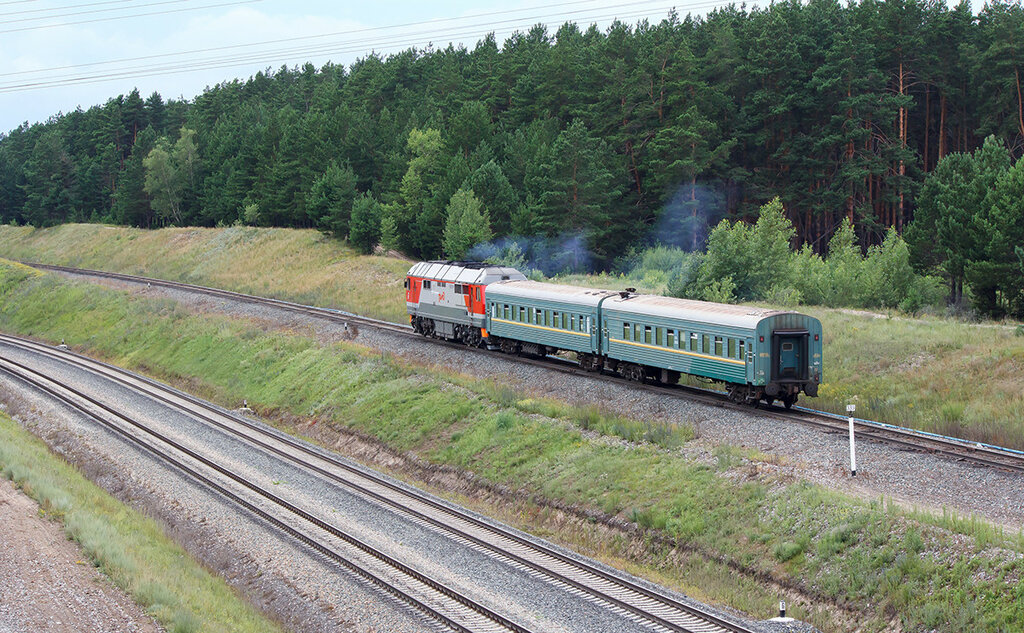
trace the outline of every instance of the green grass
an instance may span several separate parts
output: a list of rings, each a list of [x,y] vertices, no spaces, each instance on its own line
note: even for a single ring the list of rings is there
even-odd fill
[[[217,229],[195,228],[172,228],[156,231],[87,224],[70,224],[47,229],[0,226],[0,257],[149,276],[224,288],[247,293],[342,309],[378,318],[399,321],[406,318],[402,283],[410,262],[394,258],[362,255],[313,230],[271,229],[240,227]]]
[[[812,406],[839,413],[844,412],[846,403],[856,403],[858,416],[1020,449],[1024,449],[1024,337],[1015,336],[1013,328],[964,323],[946,319],[872,318],[830,310],[806,308],[808,312],[822,320],[826,347],[826,380]]]
[[[43,515],[62,524],[67,537],[79,544],[88,559],[119,587],[127,592],[169,631],[187,633],[202,631],[272,632],[281,630],[233,592],[224,580],[207,571],[161,531],[156,522],[127,507],[87,480],[69,464],[51,454],[43,443],[6,416],[0,413],[0,473],[38,502]]]
[[[646,424],[529,396],[495,383],[409,364],[351,344],[324,344],[301,336],[268,331],[248,322],[208,315],[192,315],[171,301],[156,301],[0,264],[0,329],[68,343],[90,353],[186,386],[224,405],[235,406],[244,398],[262,413],[354,430],[433,463],[466,469],[486,481],[544,500],[537,514],[521,520],[544,531],[563,523],[542,508],[577,507],[636,522],[650,532],[643,547],[619,536],[597,543],[582,529],[552,535],[709,600],[726,603],[759,616],[773,612],[780,584],[802,594],[811,608],[794,604],[790,612],[828,630],[843,630],[851,617],[867,631],[886,630],[895,621],[906,630],[1015,630],[1024,625],[1024,595],[1018,582],[1024,563],[1006,552],[1024,552],[1024,535],[1006,534],[978,519],[908,512],[887,503],[858,501],[805,484],[791,484],[755,474],[750,452],[724,446],[711,467],[686,460],[675,448],[691,435],[686,428],[646,437]],[[610,436],[637,442],[608,441]]]

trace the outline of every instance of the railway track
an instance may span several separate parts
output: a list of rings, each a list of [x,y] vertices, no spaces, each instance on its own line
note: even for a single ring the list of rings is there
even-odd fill
[[[74,274],[116,279],[133,283],[145,283],[261,305],[267,305],[319,318],[345,323],[357,323],[445,346],[498,355],[507,361],[524,363],[572,374],[588,376],[595,379],[621,381],[617,376],[587,372],[571,361],[555,357],[544,358],[514,357],[487,350],[475,350],[459,344],[437,339],[427,339],[414,333],[409,326],[366,317],[342,311],[305,305],[179,282],[109,272],[33,263],[25,263],[31,267]],[[854,420],[858,439],[875,441],[905,450],[923,452],[987,468],[995,468],[1011,472],[1024,472],[1024,452],[993,446],[956,438],[924,433],[912,429],[866,420]],[[830,433],[846,433],[848,429],[846,417],[802,407],[790,410],[774,407],[761,407],[760,415],[796,422]],[[711,405],[750,413],[750,407],[729,402],[723,392],[684,385],[671,386],[635,383],[636,388],[676,397],[683,397]]]
[[[464,544],[622,614],[652,630],[697,633],[749,633],[759,630],[679,599],[516,532],[340,459],[328,452],[155,381],[66,350],[0,334],[0,342],[96,374],[229,433],[252,446],[317,475],[372,502],[388,508]],[[97,408],[121,422],[98,421],[119,432],[125,423],[224,476],[295,514],[312,526],[325,531],[407,575],[415,572],[350,536],[339,535],[336,529],[250,482],[246,482],[223,467],[96,400],[12,360],[0,357],[0,368],[96,418],[89,408]],[[429,587],[484,624],[481,628],[455,628],[459,630],[528,630],[432,580],[414,576],[416,581]],[[397,588],[383,588],[451,627],[444,617],[421,605]],[[149,445],[146,449],[168,462],[170,451]],[[454,619],[461,627],[468,616],[464,612]],[[222,486],[215,488],[227,496],[233,494]],[[207,479],[200,479],[213,487],[218,486]],[[88,402],[84,408],[73,402]]]
[[[449,628],[460,633],[532,633],[529,629],[514,622],[463,594],[420,572],[291,503],[245,477],[190,449],[141,422],[124,415],[85,393],[14,361],[0,357],[0,370],[92,419],[116,435],[271,525],[289,538],[335,562],[365,581]],[[261,504],[239,491],[240,486],[269,503]],[[225,485],[225,479],[239,485]]]

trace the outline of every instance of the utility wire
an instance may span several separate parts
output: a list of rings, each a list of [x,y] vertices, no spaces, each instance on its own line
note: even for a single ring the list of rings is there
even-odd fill
[[[372,27],[329,33],[261,41],[251,43],[230,45],[161,54],[157,54],[53,67],[48,68],[0,73],[0,77],[8,77],[41,74],[64,70],[160,59],[262,46],[273,44],[306,41],[325,38],[338,37],[383,30],[399,29],[412,26],[432,25],[456,21],[462,21],[482,17],[491,18],[495,16],[532,10],[592,3],[596,0],[576,0],[576,1],[537,6],[503,11],[469,15],[454,18]],[[569,16],[591,11],[635,7],[640,5],[664,1],[662,0],[641,0],[615,5],[607,5],[568,12],[559,12],[558,16]],[[708,7],[708,2],[701,2],[682,7],[688,9]],[[534,20],[552,16],[550,15],[536,15],[519,19]],[[496,22],[492,19],[487,22],[492,25],[507,23],[510,21]],[[711,2],[713,6],[721,3]]]
[[[456,17],[363,28],[337,32],[270,40],[245,44],[230,45],[171,53],[78,64],[45,69],[0,73],[0,77],[21,74],[41,73],[59,70],[125,62],[218,51],[273,44],[344,36],[356,34],[431,24],[433,25],[468,20],[476,18],[491,18],[496,16],[542,9],[559,8],[583,4],[591,4],[599,0],[573,0],[575,1],[557,3],[467,15]],[[594,10],[633,6],[663,1],[661,0],[641,0],[617,5],[605,5],[590,8]],[[580,11],[562,12],[561,15],[571,15]]]
[[[20,27],[0,30],[0,34],[20,32],[66,26],[104,22],[126,19],[178,13],[260,2],[261,0],[234,0],[236,1],[199,6],[142,13],[74,21]],[[162,4],[186,2],[191,0],[166,0],[168,1],[153,4]],[[44,18],[30,18],[30,19],[10,21],[17,22],[28,20],[38,20]]]
[[[6,16],[20,15],[36,13],[52,12],[70,10],[75,10],[88,7],[130,3],[136,0],[105,0],[107,1],[72,5],[67,5],[59,7],[51,7],[39,9],[35,9],[7,12],[1,15]],[[10,3],[0,3],[0,5],[8,4]],[[25,1],[32,1],[30,0],[22,0]]]
[[[618,5],[595,7],[553,14],[524,16],[496,22],[492,19],[478,24],[452,26],[449,30],[434,32],[424,31],[386,35],[381,38],[366,38],[337,42],[326,42],[318,45],[245,52],[239,54],[168,62],[161,65],[128,66],[90,74],[69,74],[32,81],[0,83],[0,94],[63,86],[106,82],[120,79],[177,74],[199,70],[235,67],[257,63],[276,63],[283,58],[290,59],[320,55],[389,50],[430,44],[440,39],[456,39],[481,35],[480,28],[495,34],[494,26],[505,25],[499,32],[510,34],[519,29],[533,27],[539,19],[590,13],[611,8],[636,8],[659,0],[646,0]],[[322,35],[280,39],[257,43],[228,46],[177,53],[129,58],[107,62],[97,62],[37,71],[24,71],[16,73],[5,73],[0,76],[14,76],[93,66],[178,57],[195,53],[224,51],[273,43],[283,43],[413,26],[421,26],[479,17],[494,17],[493,13],[382,27],[375,27]],[[657,6],[640,13],[628,15],[605,14],[582,16],[585,20],[624,19],[646,17],[656,12],[665,12],[678,7]],[[719,1],[693,3],[682,8],[690,10],[712,8],[730,3]],[[592,0],[582,0],[577,2],[531,7],[525,10],[533,10],[569,4],[584,4]],[[505,14],[516,12],[511,10],[498,13]]]

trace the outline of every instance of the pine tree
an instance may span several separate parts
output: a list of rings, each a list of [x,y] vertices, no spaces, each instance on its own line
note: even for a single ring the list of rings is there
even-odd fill
[[[394,209],[391,207],[386,207],[382,209],[382,215],[380,233],[380,246],[386,252],[396,251],[400,246],[400,241],[398,233],[398,224],[395,218]]]
[[[370,194],[364,193],[355,198],[352,204],[351,223],[349,237],[349,243],[355,248],[364,253],[370,254],[381,239],[382,227],[382,207]]]
[[[484,206],[489,211],[494,232],[497,237],[508,235],[512,229],[512,218],[519,205],[519,201],[511,185],[498,164],[494,161],[490,160],[478,168],[471,176],[468,183],[475,196]]]
[[[321,231],[338,239],[346,239],[349,235],[353,201],[356,196],[356,177],[350,166],[346,163],[342,167],[332,160],[325,172],[313,182],[306,197],[306,209],[313,224]]]
[[[466,189],[460,189],[452,197],[448,206],[444,231],[444,248],[446,256],[453,259],[462,259],[473,246],[489,241],[492,237],[488,212],[470,191]]]

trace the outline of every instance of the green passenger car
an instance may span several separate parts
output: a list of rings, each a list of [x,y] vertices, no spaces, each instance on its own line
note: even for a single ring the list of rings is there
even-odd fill
[[[599,324],[599,305],[602,300],[617,295],[614,292],[530,281],[505,281],[487,285],[485,296],[487,306],[488,336],[492,343],[511,353],[523,352],[539,356],[559,350],[572,351],[586,357],[597,357],[600,347]]]
[[[780,400],[790,407],[801,391],[814,397],[821,379],[822,363],[821,323],[816,319],[799,313],[687,300],[658,296],[621,293],[601,304],[602,348],[609,359],[629,366],[623,375],[672,382],[682,373],[725,382],[732,398],[737,401]]]
[[[562,350],[576,352],[582,367],[590,371],[609,370],[636,381],[653,380],[669,384],[677,382],[682,373],[724,382],[733,400],[750,403],[779,400],[791,407],[801,392],[815,397],[822,373],[822,332],[819,320],[799,313],[670,298],[525,281],[503,281],[486,286],[487,329],[490,344],[510,353],[543,355]]]

